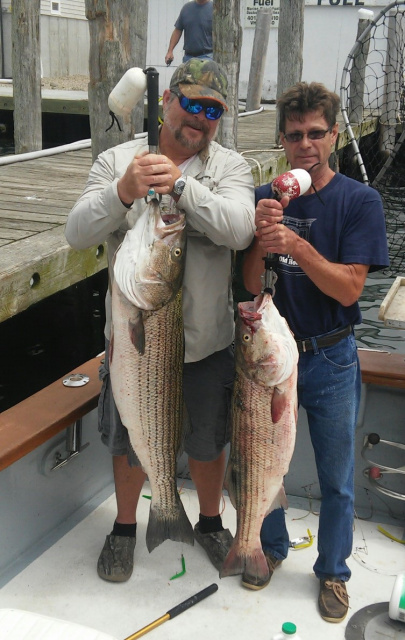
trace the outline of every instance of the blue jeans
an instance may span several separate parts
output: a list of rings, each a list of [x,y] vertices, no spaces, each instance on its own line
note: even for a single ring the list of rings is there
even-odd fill
[[[351,334],[333,346],[300,354],[298,369],[298,400],[307,413],[310,435],[315,457],[322,499],[320,510],[318,536],[318,557],[313,568],[317,578],[335,576],[345,581],[350,578],[351,573],[345,561],[350,555],[352,550],[354,505],[354,438],[361,392],[361,375],[354,335]],[[280,507],[268,515],[263,522],[261,536],[263,549],[269,551],[280,560],[286,558],[289,546],[289,536],[286,528],[284,510]]]
[[[191,58],[196,57],[203,59],[213,59],[213,53],[208,53],[198,56],[192,56],[184,54],[182,61],[184,63],[191,59]]]

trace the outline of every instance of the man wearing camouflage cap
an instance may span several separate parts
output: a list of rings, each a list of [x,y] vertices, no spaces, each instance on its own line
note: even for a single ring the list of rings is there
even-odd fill
[[[169,212],[172,207],[185,211],[187,223],[187,253],[183,287],[183,313],[185,332],[185,355],[183,377],[183,389],[191,427],[185,442],[191,476],[197,490],[200,512],[199,520],[194,529],[196,539],[203,547],[218,571],[233,539],[228,529],[223,529],[220,512],[225,464],[224,448],[229,440],[229,411],[234,372],[232,344],[234,327],[231,282],[231,252],[249,247],[254,235],[254,192],[251,171],[246,161],[233,150],[226,149],[214,141],[221,115],[227,107],[227,80],[223,69],[214,61],[194,58],[179,66],[163,94],[164,123],[160,128],[158,153],[149,154],[146,137],[122,144],[102,153],[93,165],[85,190],[69,214],[66,226],[66,237],[73,248],[82,249],[107,241],[110,260],[126,233],[145,209],[145,198],[151,188],[162,197],[161,207]],[[112,454],[118,511],[113,530],[106,538],[97,566],[99,577],[114,582],[128,580],[132,573],[136,533],[136,510],[145,475],[129,444],[128,433],[119,418],[109,385],[108,359],[111,313],[111,299],[106,295],[106,354],[99,408],[101,438]]]

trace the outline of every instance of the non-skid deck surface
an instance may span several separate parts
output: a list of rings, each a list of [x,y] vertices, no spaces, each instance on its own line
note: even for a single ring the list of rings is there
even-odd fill
[[[269,586],[264,590],[255,592],[241,588],[240,576],[220,579],[200,547],[167,541],[149,554],[144,544],[150,500],[143,498],[138,511],[139,519],[134,572],[128,583],[110,584],[99,579],[96,572],[96,562],[106,534],[110,532],[115,515],[115,497],[111,496],[57,542],[6,584],[1,591],[1,606],[27,610],[80,624],[122,639],[147,625],[190,596],[213,583],[218,583],[218,591],[200,603],[148,633],[149,640],[198,640],[230,638],[237,640],[253,638],[271,638],[286,620],[294,622],[302,639],[321,640],[344,639],[346,625],[355,612],[370,604],[389,601],[397,573],[405,568],[405,547],[377,531],[377,523],[357,520],[355,524],[353,554],[349,561],[352,577],[348,584],[351,607],[346,621],[340,624],[328,624],[320,618],[317,609],[318,582],[312,570],[316,555],[316,537],[313,545],[306,549],[291,551],[287,560],[275,573]],[[318,518],[316,514],[289,505],[287,516],[290,539],[317,533]],[[198,501],[194,489],[183,489],[182,500],[193,525],[198,517]],[[236,524],[235,511],[226,497],[223,522],[234,534]],[[402,538],[403,522],[397,526],[384,525],[396,538]],[[186,563],[186,574],[173,580],[169,579],[182,569],[181,560],[182,552]],[[147,484],[143,495],[149,494]]]

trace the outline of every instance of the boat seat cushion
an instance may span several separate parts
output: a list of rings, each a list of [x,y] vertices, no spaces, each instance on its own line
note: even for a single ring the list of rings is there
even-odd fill
[[[0,609],[0,640],[117,640],[114,637],[85,626],[27,611],[16,609]]]

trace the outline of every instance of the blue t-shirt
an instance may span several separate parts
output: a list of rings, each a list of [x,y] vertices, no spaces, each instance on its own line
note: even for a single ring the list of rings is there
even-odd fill
[[[381,269],[389,265],[384,213],[381,198],[376,190],[359,182],[337,173],[333,178],[319,193],[323,203],[315,193],[292,200],[284,211],[283,223],[309,242],[323,257],[332,262],[345,264],[354,263],[370,265],[369,273]],[[274,301],[282,316],[284,316],[296,338],[303,338],[321,335],[351,325],[359,324],[362,318],[358,302],[346,308],[336,300],[322,293],[292,258],[288,255],[279,255],[277,269],[278,279],[275,286],[276,291]],[[274,197],[270,183],[255,190],[256,204],[260,200]]]
[[[184,32],[184,49],[187,54],[191,54],[200,55],[204,53],[209,53],[213,51],[212,40],[213,1],[200,5],[193,0],[183,5],[174,27]]]

